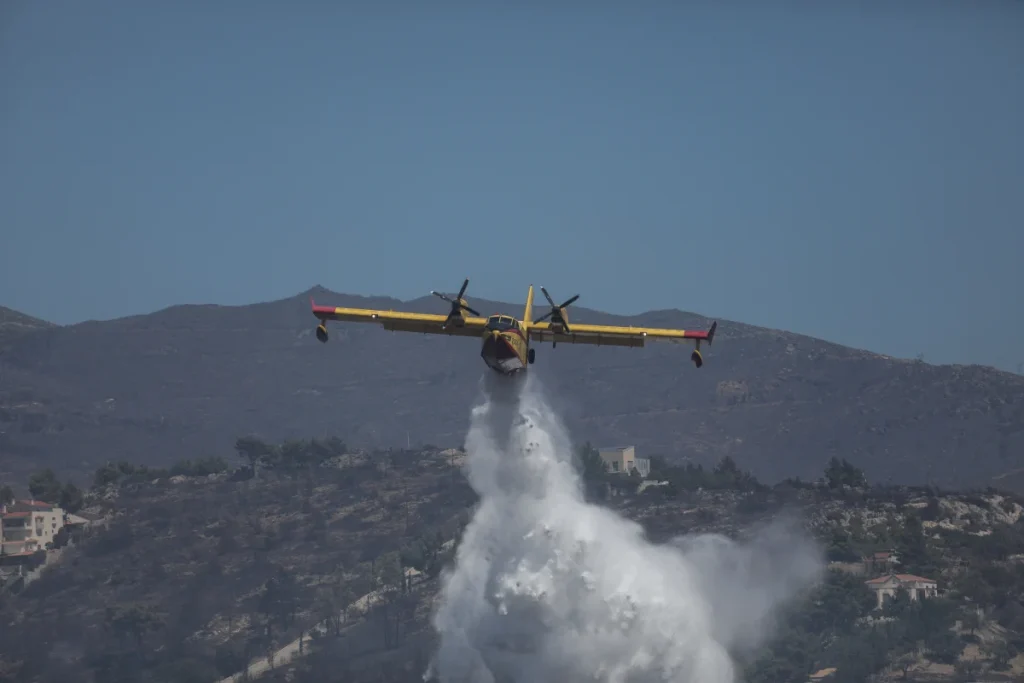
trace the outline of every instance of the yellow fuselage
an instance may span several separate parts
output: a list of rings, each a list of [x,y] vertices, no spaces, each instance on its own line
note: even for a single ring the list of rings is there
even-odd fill
[[[526,329],[522,322],[509,316],[494,315],[490,317],[482,337],[481,356],[489,367],[499,373],[508,375],[523,371],[529,363],[530,352]]]

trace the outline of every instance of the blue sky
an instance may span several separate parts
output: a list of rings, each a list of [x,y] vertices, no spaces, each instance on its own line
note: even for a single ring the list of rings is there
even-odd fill
[[[580,292],[579,305],[620,313],[672,307],[811,335],[880,352],[938,362],[978,362],[1012,370],[1024,359],[1024,189],[1024,5],[1018,2],[894,2],[400,3],[294,2],[4,1],[0,12],[0,303],[61,323],[152,311],[176,303],[245,303],[291,296],[315,284],[346,292],[413,298],[472,279],[468,294],[519,302],[528,283],[545,284],[560,300]]]

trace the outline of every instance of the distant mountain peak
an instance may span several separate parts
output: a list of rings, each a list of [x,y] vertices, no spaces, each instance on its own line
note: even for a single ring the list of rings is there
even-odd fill
[[[0,346],[3,346],[22,336],[42,330],[58,327],[58,325],[4,306],[0,306]]]
[[[316,284],[311,287],[298,295],[304,297],[315,296],[319,294],[333,294],[334,292],[323,286],[319,284]]]
[[[56,324],[21,312],[4,306],[0,305],[0,325],[13,324],[27,325],[37,327],[53,327],[57,326]]]

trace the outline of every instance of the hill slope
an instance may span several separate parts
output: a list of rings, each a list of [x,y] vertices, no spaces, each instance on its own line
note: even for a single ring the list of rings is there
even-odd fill
[[[273,652],[277,653],[262,681],[419,681],[438,643],[430,619],[442,568],[452,562],[478,498],[460,468],[463,454],[431,451],[356,454],[331,443],[280,445],[253,478],[248,468],[193,477],[153,471],[122,473],[86,496],[87,509],[102,520],[82,530],[35,582],[0,585],[0,680],[46,683],[53,681],[218,681]],[[713,533],[740,539],[763,531],[766,520],[783,515],[799,520],[818,540],[832,568],[822,583],[790,604],[762,652],[737,651],[744,683],[801,681],[823,667],[839,667],[835,683],[861,683],[878,671],[894,682],[910,669],[910,680],[968,680],[986,668],[985,681],[1020,681],[1024,658],[1016,655],[1024,645],[1024,500],[1015,497],[968,495],[898,487],[842,485],[846,477],[864,484],[859,474],[842,467],[826,472],[827,486],[783,484],[766,488],[739,471],[712,474],[658,466],[657,477],[671,483],[637,492],[638,479],[582,472],[591,492],[610,491],[603,504],[644,527],[651,542],[664,543],[679,535]],[[891,570],[935,579],[941,597],[913,604],[897,600],[883,613],[873,612],[876,601],[863,582]],[[884,549],[893,565],[859,562]],[[402,566],[416,569],[403,580]],[[305,632],[303,651],[295,640]]]
[[[35,331],[55,327],[52,323],[33,317],[0,305],[0,349],[19,337]]]
[[[293,298],[246,306],[181,305],[146,315],[39,330],[13,339],[3,359],[4,384],[0,385],[0,477],[22,482],[26,472],[45,463],[83,477],[111,457],[162,465],[178,459],[228,452],[239,434],[254,433],[271,440],[339,433],[356,447],[384,447],[411,443],[460,446],[484,368],[476,340],[391,333],[372,326],[335,325],[328,345],[315,342],[309,295],[323,303],[444,312],[431,296],[410,302],[342,295],[316,288]],[[988,485],[996,477],[1024,467],[1024,378],[980,366],[936,366],[893,359],[799,335],[722,320],[703,369],[695,370],[684,347],[655,343],[644,349],[538,346],[536,372],[576,438],[602,444],[636,443],[639,453],[711,462],[727,454],[766,482],[789,476],[813,477],[833,455],[848,458],[876,480],[944,485]],[[700,315],[675,311],[656,311],[633,317],[620,317],[578,308],[573,321],[699,327],[711,322]],[[472,299],[470,304],[482,312],[521,313],[521,305]],[[1021,481],[1007,476],[1001,486]]]

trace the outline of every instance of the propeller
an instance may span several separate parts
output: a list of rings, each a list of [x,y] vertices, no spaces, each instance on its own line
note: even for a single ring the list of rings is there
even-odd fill
[[[551,310],[544,315],[536,319],[535,322],[540,322],[550,317],[552,323],[559,323],[567,334],[571,332],[564,316],[564,309],[574,302],[579,298],[578,294],[565,301],[560,305],[556,305],[546,289],[542,285],[540,288],[543,294],[551,306]]]
[[[461,315],[461,310],[465,310],[475,316],[480,316],[479,312],[468,306],[463,297],[470,281],[467,277],[458,293],[454,299],[450,298],[444,294],[435,291],[431,291],[432,294],[442,299],[451,304],[451,310],[442,326],[442,330],[446,328],[453,318]]]

